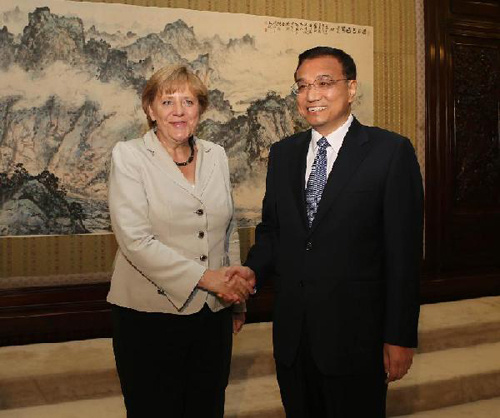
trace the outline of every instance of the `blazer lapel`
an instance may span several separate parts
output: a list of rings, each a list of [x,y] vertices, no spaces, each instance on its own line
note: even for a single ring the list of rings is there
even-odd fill
[[[307,230],[308,226],[305,203],[305,178],[307,154],[311,138],[311,129],[303,133],[298,139],[293,155],[289,158],[289,177],[291,184],[291,186],[295,200],[296,206],[298,208],[303,225]]]
[[[196,143],[198,150],[195,187],[195,191],[198,196],[202,196],[213,174],[217,161],[217,156],[212,144],[208,142],[196,139]]]
[[[147,152],[147,154],[153,164],[179,186],[198,199],[200,198],[195,192],[195,188],[187,181],[168,153],[163,147],[152,130],[144,135],[144,142]],[[200,161],[198,161],[196,166],[199,166]]]
[[[315,229],[327,212],[330,207],[356,170],[366,156],[371,147],[368,138],[361,125],[356,119],[354,119],[344,139],[343,143],[333,167],[330,173],[315,217],[309,231],[310,235]]]

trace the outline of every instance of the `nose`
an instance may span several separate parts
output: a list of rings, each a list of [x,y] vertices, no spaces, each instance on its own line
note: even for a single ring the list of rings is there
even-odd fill
[[[184,111],[184,108],[181,100],[175,100],[174,102],[174,106],[173,111],[174,115],[179,116],[179,115],[183,115]]]
[[[312,84],[309,84],[305,93],[306,100],[310,102],[318,100],[320,98],[320,94],[319,89],[315,88],[317,87]]]

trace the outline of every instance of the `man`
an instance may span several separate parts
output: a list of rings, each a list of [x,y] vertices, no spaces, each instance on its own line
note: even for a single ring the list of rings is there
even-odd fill
[[[417,343],[419,268],[422,254],[423,194],[419,168],[412,145],[406,138],[385,130],[361,125],[351,114],[351,106],[356,94],[356,66],[351,57],[342,50],[328,47],[316,47],[300,54],[292,90],[296,94],[298,110],[311,126],[311,130],[293,135],[274,144],[270,150],[262,219],[256,230],[256,243],[251,249],[244,267],[232,267],[228,272],[249,279],[257,278],[257,284],[269,277],[274,278],[275,292],[273,339],[278,381],[286,414],[290,418],[354,417],[369,418],[385,417],[386,383],[402,378],[412,363],[413,349]]]

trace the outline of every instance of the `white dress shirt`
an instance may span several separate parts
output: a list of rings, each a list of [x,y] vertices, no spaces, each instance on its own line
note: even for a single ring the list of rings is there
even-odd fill
[[[345,137],[353,120],[352,114],[351,113],[345,123],[336,130],[325,137],[330,145],[327,149],[327,173],[329,176]],[[306,167],[305,184],[307,187],[307,182],[311,172],[313,163],[318,149],[317,142],[323,137],[320,133],[313,129],[312,130],[312,136],[307,154]]]

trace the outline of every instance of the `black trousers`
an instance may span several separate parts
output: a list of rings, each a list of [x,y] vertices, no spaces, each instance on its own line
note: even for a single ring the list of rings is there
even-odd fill
[[[300,347],[295,361],[290,367],[276,361],[277,377],[283,403],[287,418],[386,418],[386,400],[387,386],[385,382],[382,353],[379,372],[359,375],[332,376],[323,374],[317,367],[310,350],[306,330],[303,330]]]
[[[113,344],[116,363],[127,412],[127,418],[222,418],[224,414],[225,391],[229,378],[232,344],[232,313],[228,308],[213,314],[206,305],[200,312],[190,315],[179,315],[159,313],[146,313],[116,306],[112,306],[113,330]]]

